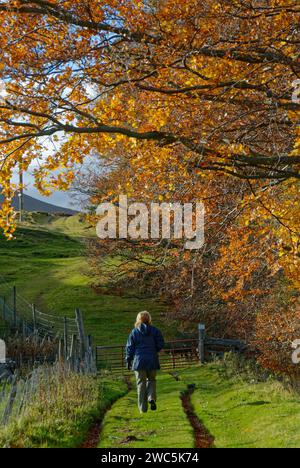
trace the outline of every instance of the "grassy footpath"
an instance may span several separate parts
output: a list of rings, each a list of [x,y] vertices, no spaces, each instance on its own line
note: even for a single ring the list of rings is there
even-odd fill
[[[102,448],[127,448],[131,447],[138,448],[186,448],[193,447],[194,442],[192,429],[186,417],[181,404],[180,396],[180,392],[185,389],[185,383],[181,381],[177,381],[168,374],[160,374],[158,381],[159,402],[158,400],[159,409],[155,413],[150,411],[144,415],[140,415],[136,402],[136,390],[132,391],[123,398],[117,401],[105,417],[99,447]]]
[[[0,429],[0,448],[73,448],[80,447],[86,439],[90,428],[94,420],[104,415],[105,410],[116,400],[124,395],[127,391],[127,386],[122,379],[102,378],[100,382],[95,380],[91,382],[92,378],[86,378],[74,375],[60,390],[60,395],[51,400],[47,398],[33,402],[25,416],[14,421],[5,428]],[[79,395],[88,392],[88,397],[84,402],[84,397]]]
[[[97,344],[122,344],[126,339],[135,319],[137,312],[147,309],[151,311],[157,324],[162,326],[163,305],[154,300],[135,297],[121,297],[117,295],[97,295],[91,288],[93,278],[85,256],[81,233],[84,228],[77,218],[59,218],[55,221],[41,224],[37,223],[39,216],[32,225],[24,226],[18,230],[15,241],[7,242],[0,234],[0,273],[8,282],[10,287],[16,284],[20,295],[24,296],[30,303],[34,301],[42,311],[54,313],[59,315],[74,316],[74,311],[77,306],[83,311],[87,332],[93,336]],[[173,330],[166,330],[167,337],[173,337]],[[0,281],[0,292],[6,288]],[[67,225],[67,234],[63,232]],[[61,232],[55,231],[57,227]]]
[[[182,408],[180,398],[180,392],[186,388],[188,384],[196,384],[196,389],[192,397],[192,402],[198,416],[208,431],[215,438],[214,447],[219,448],[271,448],[300,447],[300,397],[283,389],[282,385],[276,382],[248,383],[240,379],[227,377],[223,367],[219,364],[212,364],[201,368],[197,367],[187,370],[178,372],[180,379],[177,383],[170,375],[160,374],[158,381],[159,403],[158,411],[154,413],[150,412],[145,415],[140,415],[136,407],[136,392],[133,391],[115,403],[112,410],[108,412],[104,420],[104,426],[99,447],[189,448],[194,447],[194,440],[191,428]]]

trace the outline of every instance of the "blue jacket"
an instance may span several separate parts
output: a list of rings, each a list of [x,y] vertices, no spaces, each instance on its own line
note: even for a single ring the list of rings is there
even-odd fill
[[[132,369],[135,371],[138,370],[159,370],[160,368],[158,353],[164,348],[164,339],[161,332],[155,327],[144,323],[138,328],[133,329],[129,336],[126,347],[126,358],[127,362],[133,361]]]

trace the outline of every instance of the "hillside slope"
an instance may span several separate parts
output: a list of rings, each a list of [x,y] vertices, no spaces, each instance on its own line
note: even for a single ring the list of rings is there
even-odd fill
[[[94,227],[85,222],[85,221],[81,213],[70,216],[66,216],[59,214],[52,214],[41,212],[27,212],[24,216],[24,220],[20,227],[39,230],[45,230],[66,235],[73,239],[82,240],[86,238],[91,238],[96,236],[96,231]]]
[[[50,204],[51,203],[44,202],[30,196],[24,193],[24,210],[28,212],[40,212],[52,214],[57,213],[68,215],[73,215],[77,213],[77,211],[71,209]],[[19,208],[19,201],[17,196],[13,200],[12,205],[17,211]],[[0,194],[0,207],[4,200],[3,196]]]
[[[24,297],[28,303],[35,303],[41,311],[53,313],[62,316],[74,316],[75,308],[80,308],[84,315],[87,332],[93,336],[96,344],[102,345],[121,344],[125,342],[134,322],[137,313],[142,310],[149,309],[153,314],[156,323],[163,325],[163,318],[164,306],[156,300],[140,298],[136,291],[129,291],[127,296],[120,296],[116,293],[104,294],[96,294],[91,284],[99,283],[102,278],[94,278],[86,257],[82,230],[88,235],[84,224],[80,223],[77,216],[68,218],[56,217],[47,217],[38,215],[33,218],[32,224],[28,223],[18,228],[14,240],[8,242],[0,233],[0,293],[11,293],[13,285],[17,286],[18,294]]]

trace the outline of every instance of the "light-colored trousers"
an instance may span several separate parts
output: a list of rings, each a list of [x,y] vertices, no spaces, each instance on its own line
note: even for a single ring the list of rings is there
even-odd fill
[[[135,372],[137,384],[138,398],[138,405],[140,412],[147,412],[148,408],[148,402],[152,401],[152,400],[156,401],[157,396],[156,391],[156,380],[157,370],[139,370]]]

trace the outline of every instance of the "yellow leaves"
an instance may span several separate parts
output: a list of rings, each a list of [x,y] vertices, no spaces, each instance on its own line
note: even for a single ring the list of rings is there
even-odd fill
[[[217,162],[221,168],[236,170],[233,155],[244,155],[250,158],[252,149],[280,153],[285,140],[290,140],[299,116],[294,110],[289,112],[292,129],[285,126],[287,110],[276,104],[276,95],[286,96],[284,84],[292,75],[289,63],[298,52],[296,45],[282,41],[281,55],[287,57],[286,65],[263,57],[261,63],[255,63],[263,52],[294,29],[294,18],[283,5],[275,15],[253,15],[247,4],[242,7],[243,15],[250,14],[249,21],[240,20],[236,14],[237,2],[186,0],[168,0],[156,2],[110,0],[110,2],[73,0],[64,2],[64,7],[85,22],[101,22],[109,10],[117,18],[106,25],[128,29],[130,34],[122,36],[125,40],[115,40],[115,32],[102,32],[97,36],[94,27],[76,28],[63,19],[45,15],[0,14],[0,75],[10,76],[10,98],[16,107],[0,109],[1,127],[1,138],[15,139],[16,135],[23,134],[20,141],[3,145],[4,154],[12,154],[12,163],[0,179],[4,192],[10,183],[11,171],[22,159],[25,171],[34,159],[41,157],[41,171],[36,173],[36,186],[47,195],[53,187],[66,189],[72,181],[71,171],[89,155],[101,155],[101,161],[113,164],[121,159],[125,161],[141,194],[149,197],[160,192],[167,198],[174,196],[175,189],[196,198],[201,188],[213,178],[200,168]],[[98,133],[92,129],[101,125],[120,127],[126,131],[147,132],[164,132],[179,139],[171,144],[167,140],[144,143],[117,133]],[[49,156],[49,151],[30,139],[26,144],[26,132],[49,132],[59,121],[66,130],[68,141],[61,142],[62,132],[46,137],[45,146],[54,144],[58,148]],[[296,155],[299,148],[299,130],[295,130],[295,145],[291,155]],[[202,144],[211,153],[202,160],[198,150]],[[252,61],[236,59],[235,54],[251,55]],[[72,124],[83,133],[72,135]],[[272,210],[280,217],[280,209],[272,206]],[[14,34],[13,48],[9,36],[11,30]],[[11,121],[20,120],[23,125],[12,125]],[[65,174],[51,177],[56,170]],[[265,86],[275,98],[269,99]],[[288,152],[294,143],[287,141]],[[274,148],[278,136],[279,148]],[[187,91],[190,86],[198,89]],[[247,220],[244,227],[250,227]]]
[[[3,203],[1,207],[0,216],[0,229],[1,229],[8,240],[12,240],[13,238],[13,233],[15,232],[16,226],[15,220],[16,216],[11,206],[11,199],[7,198]]]
[[[294,232],[291,236],[291,240],[293,244],[298,245],[299,241],[300,241],[300,237],[299,235],[300,233],[296,234]]]
[[[300,287],[300,237],[299,220],[300,208],[299,189],[300,183],[288,181],[267,190],[263,186],[261,190],[258,183],[255,189],[255,196],[250,192],[238,206],[237,211],[241,210],[237,221],[229,228],[224,236],[226,241],[220,250],[220,256],[213,269],[214,274],[219,278],[227,275],[231,280],[231,287],[221,294],[223,299],[227,301],[231,298],[236,301],[242,298],[245,293],[245,284],[249,283],[246,289],[247,294],[252,293],[254,298],[260,295],[259,289],[249,289],[252,280],[258,272],[266,268],[270,276],[276,277],[280,271],[284,272],[286,280],[286,291],[288,295],[290,289],[296,289]],[[214,275],[212,281],[217,281]]]

